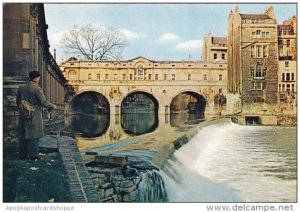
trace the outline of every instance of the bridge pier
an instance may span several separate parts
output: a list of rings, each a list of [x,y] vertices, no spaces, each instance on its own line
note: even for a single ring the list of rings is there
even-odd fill
[[[110,114],[113,115],[117,115],[121,114],[121,109],[120,105],[110,105]]]

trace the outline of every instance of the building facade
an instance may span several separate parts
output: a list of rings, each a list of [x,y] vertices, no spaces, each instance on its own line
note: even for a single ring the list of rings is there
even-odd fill
[[[297,85],[296,81],[297,77],[297,28],[296,17],[294,16],[288,20],[284,21],[282,24],[278,25],[278,42],[279,58],[278,81],[278,88],[280,105],[280,109],[282,113],[289,114],[296,114],[296,101]]]
[[[49,100],[58,106],[61,109],[52,114],[52,118],[63,120],[65,100],[66,80],[60,70],[55,60],[49,51],[49,44],[47,34],[47,29],[48,27],[45,20],[44,4],[28,3],[5,3],[3,6],[3,99],[4,105],[3,109],[4,113],[4,137],[6,138],[6,134],[16,134],[18,114],[16,104],[16,94],[18,87],[28,81],[28,73],[33,70],[40,70],[41,76],[40,85],[44,92],[48,100]],[[46,118],[48,124],[52,122]],[[15,132],[10,132],[11,130]]]
[[[228,89],[231,94],[231,100],[230,107],[232,113],[257,114],[274,115],[276,112],[277,101],[278,73],[278,47],[277,42],[278,26],[274,14],[273,7],[269,7],[263,14],[241,14],[237,6],[234,12],[231,11],[228,18],[227,38],[228,54]]]
[[[211,35],[211,33],[208,34],[208,35],[204,37],[204,40],[202,50],[201,61],[204,62],[210,62],[227,61],[227,37],[216,37]]]
[[[141,57],[130,60],[122,61],[79,61],[73,58],[61,64],[61,69],[69,84],[74,87],[77,95],[81,93],[94,91],[104,96],[109,103],[111,114],[120,113],[120,106],[125,98],[130,94],[137,92],[144,92],[156,99],[159,105],[159,114],[168,114],[170,111],[170,106],[173,99],[178,95],[182,93],[191,94],[203,98],[207,104],[206,113],[216,114],[217,112],[214,107],[215,97],[221,93],[226,96],[227,92],[227,67],[225,62],[215,63],[207,63],[192,61],[154,61]]]

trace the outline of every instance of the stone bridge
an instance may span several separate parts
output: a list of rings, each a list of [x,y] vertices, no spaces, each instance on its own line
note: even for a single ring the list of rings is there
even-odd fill
[[[216,98],[219,94],[226,96],[227,92],[227,70],[226,63],[206,63],[195,61],[154,61],[141,57],[133,59],[126,61],[79,61],[73,58],[66,62],[62,63],[60,67],[65,77],[74,88],[76,93],[69,101],[67,111],[72,110],[72,107],[76,106],[76,99],[88,93],[95,93],[105,101],[104,105],[109,108],[110,114],[121,114],[121,105],[128,96],[137,93],[143,94],[151,99],[155,106],[158,114],[169,114],[171,111],[171,104],[178,95],[182,94],[189,97],[201,105],[205,114],[216,114],[225,109],[216,104]]]

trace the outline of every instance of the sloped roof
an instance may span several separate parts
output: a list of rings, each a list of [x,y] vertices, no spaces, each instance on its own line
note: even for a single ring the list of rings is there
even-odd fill
[[[294,31],[293,26],[289,25],[278,25],[278,29],[281,30],[287,30],[289,34],[289,35],[293,35],[294,33]]]
[[[263,14],[240,14],[241,18],[244,19],[250,19],[259,20],[257,19],[261,20],[268,19],[273,19],[268,16],[269,15]]]
[[[227,44],[227,38],[225,37],[212,37],[212,44]]]

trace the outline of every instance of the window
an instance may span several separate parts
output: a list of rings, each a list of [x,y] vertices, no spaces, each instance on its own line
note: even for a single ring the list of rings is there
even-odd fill
[[[144,80],[144,76],[145,72],[144,68],[141,66],[139,66],[137,70],[137,76],[138,80]]]
[[[267,45],[263,45],[263,56],[264,58],[268,57],[268,46]]]
[[[252,91],[257,90],[265,90],[266,88],[266,82],[259,82],[261,81],[257,82],[258,81],[254,82],[256,81],[251,81],[251,89]]]
[[[279,84],[279,91],[283,91],[281,89],[281,84]]]
[[[286,73],[286,81],[290,81],[290,73]]]
[[[256,36],[256,32],[252,32],[252,38],[255,38]]]
[[[266,33],[264,32],[262,32],[262,38],[265,38],[266,37]]]
[[[281,31],[283,32],[283,35],[286,35],[287,34],[286,30]]]
[[[90,72],[88,75],[88,80],[91,80],[92,78],[92,74]]]
[[[225,55],[226,54],[222,53],[222,59],[225,60]]]
[[[262,79],[263,78],[262,73],[263,69],[262,71],[262,65],[261,64],[257,64],[256,67],[255,74],[254,78],[257,79]]]
[[[97,80],[100,80],[100,74],[97,74]]]
[[[251,81],[251,90],[255,90],[255,82],[253,81]]]
[[[172,74],[172,80],[175,80],[175,74]]]
[[[289,66],[289,61],[285,61],[285,67],[288,68]]]
[[[155,74],[155,80],[159,80],[159,75],[157,74]]]
[[[290,47],[290,40],[286,40],[286,46],[289,47]]]
[[[164,74],[164,80],[167,80],[167,74]]]
[[[188,80],[191,80],[191,74],[188,74]]]
[[[256,90],[262,90],[262,82],[256,82],[256,85],[255,86]]]
[[[265,68],[267,67],[263,68],[263,77],[265,78],[267,75],[267,68]]]
[[[263,90],[266,90],[267,88],[267,83],[265,82],[263,82],[262,87]]]
[[[282,91],[285,91],[285,84],[282,84]]]
[[[270,38],[270,36],[269,32],[266,32],[266,38]]]
[[[251,46],[251,58],[254,58],[255,56],[255,46]]]
[[[214,59],[217,59],[217,53],[214,53]]]
[[[114,74],[114,79],[116,80],[118,78],[117,74]]]
[[[254,68],[251,68],[251,77],[254,77]]]
[[[222,74],[220,74],[219,77],[219,81],[223,80],[222,79]]]
[[[109,74],[105,74],[105,78],[106,80],[109,79]]]
[[[295,80],[294,75],[294,73],[291,73],[291,80],[294,81]]]
[[[286,74],[282,73],[282,81],[285,81],[285,75]]]
[[[256,30],[256,38],[260,38],[261,36],[261,31],[260,30]]]
[[[207,80],[207,74],[204,74],[204,80]]]
[[[133,74],[130,74],[130,80],[134,79],[133,78]]]
[[[151,80],[151,74],[148,74],[148,80]]]
[[[123,74],[123,80],[126,80],[126,74]]]
[[[268,45],[253,45],[252,47],[251,45],[250,52],[250,57],[253,58],[267,58],[268,56]]]
[[[292,91],[295,91],[295,86],[296,85],[292,84]]]
[[[77,76],[76,78],[76,71],[74,70],[70,70],[68,74],[69,78],[69,80],[76,80]]]
[[[259,45],[257,46],[256,47],[256,57],[258,58],[262,57],[262,47],[263,46]]]
[[[287,84],[286,87],[286,91],[288,91],[289,93],[290,89],[290,84]]]

